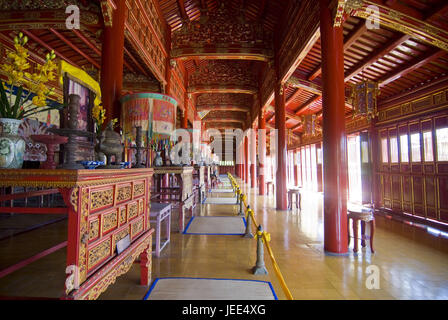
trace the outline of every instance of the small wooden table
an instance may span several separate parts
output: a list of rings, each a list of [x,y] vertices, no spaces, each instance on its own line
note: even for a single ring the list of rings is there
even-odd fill
[[[266,195],[269,195],[270,186],[272,185],[273,194],[275,194],[275,186],[272,181],[266,181],[266,188],[267,192]]]
[[[194,201],[193,176],[193,167],[185,166],[173,166],[171,167],[154,167],[154,184],[155,188],[154,192],[159,194],[159,199],[152,198],[152,202],[171,203],[173,209],[179,209],[179,215],[178,219],[179,223],[179,232],[184,232],[186,212],[190,212],[190,217],[193,216],[193,211],[196,205]],[[170,187],[162,187],[163,176],[167,174],[169,177],[169,183]]]
[[[368,207],[357,205],[348,205],[347,210],[347,226],[351,218],[353,222],[352,230],[353,228],[354,247],[353,251],[356,253],[358,250],[358,221],[361,221],[361,246],[366,247],[365,240],[370,239],[370,248],[372,253],[374,253],[373,238],[374,238],[375,228],[374,210]],[[370,237],[365,235],[365,224],[366,222],[370,223]],[[348,228],[348,244],[350,244],[350,232]]]
[[[292,198],[294,194],[296,197],[296,208],[301,210],[301,196],[300,189],[296,188],[292,188],[294,189],[288,189],[288,209],[292,209]]]
[[[152,202],[150,212],[150,223],[155,225],[155,250],[152,252],[155,253],[156,257],[160,257],[160,253],[164,248],[170,241],[171,217],[171,212],[172,206],[168,203],[162,203]],[[163,221],[166,221],[165,228],[166,226],[166,239],[161,240],[161,230],[162,226],[161,225]]]

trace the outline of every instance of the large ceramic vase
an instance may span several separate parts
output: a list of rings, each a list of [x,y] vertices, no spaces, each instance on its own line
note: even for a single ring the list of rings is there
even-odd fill
[[[18,169],[22,168],[25,149],[25,141],[18,134],[19,125],[23,122],[21,120],[5,118],[0,118],[0,133],[0,168],[14,169]]]

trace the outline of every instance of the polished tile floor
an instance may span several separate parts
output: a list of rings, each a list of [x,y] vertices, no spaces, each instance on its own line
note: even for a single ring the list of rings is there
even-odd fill
[[[248,196],[248,201],[256,214],[256,219],[271,236],[271,246],[286,283],[295,299],[448,299],[448,254],[408,239],[378,226],[375,236],[376,254],[371,254],[369,248],[361,250],[356,256],[350,249],[350,255],[343,257],[328,256],[323,251],[322,195],[309,192],[302,197],[302,211],[276,211],[274,196],[262,197],[256,195],[256,190],[243,187]],[[279,299],[286,299],[276,275],[266,252],[265,261],[269,274],[265,276],[253,276],[251,271],[256,259],[256,241],[238,236],[196,235],[184,235],[173,231],[171,235],[171,242],[162,252],[160,258],[153,257],[153,280],[157,277],[190,277],[246,279],[262,280],[271,282]],[[26,296],[57,297],[61,294],[64,281],[65,251],[61,250],[0,280],[0,296]],[[0,269],[64,240],[66,225],[65,221],[0,242]],[[139,267],[136,263],[127,274],[120,277],[99,299],[142,299],[149,289],[139,285]],[[228,205],[199,205],[196,215],[211,216],[236,215],[239,207]],[[367,289],[366,282],[369,275],[366,269],[371,265],[377,266],[380,273],[379,289]],[[219,197],[229,196],[220,193]]]

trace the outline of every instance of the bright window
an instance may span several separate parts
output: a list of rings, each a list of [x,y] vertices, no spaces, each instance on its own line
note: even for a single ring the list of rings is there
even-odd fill
[[[398,150],[397,137],[390,137],[389,143],[390,141],[390,147],[391,163],[398,163]]]
[[[361,165],[360,142],[359,134],[358,136],[348,136],[347,150],[348,164],[348,176],[349,180],[348,197],[350,202],[362,202],[362,195],[361,172]]]
[[[387,138],[382,138],[381,141],[382,157],[382,161],[383,163],[387,163],[389,162],[388,155],[388,149]]]
[[[401,162],[409,162],[409,158],[408,141],[408,135],[406,134],[400,136],[400,140],[401,158]]]
[[[433,157],[433,153],[432,136],[432,132],[430,131],[425,131],[427,132],[423,132],[423,136],[424,152],[424,161],[426,162],[430,162],[434,160]]]
[[[420,140],[420,134],[418,133],[414,133],[410,135],[411,143],[411,150],[412,162],[420,162],[421,160]]]
[[[440,161],[448,161],[448,128],[441,128],[436,130],[437,151],[437,160]]]
[[[415,133],[411,134],[411,150],[412,162],[420,162],[422,159],[420,152],[420,133]]]

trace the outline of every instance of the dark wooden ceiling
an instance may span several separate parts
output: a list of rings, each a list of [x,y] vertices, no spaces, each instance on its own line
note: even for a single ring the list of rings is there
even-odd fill
[[[448,52],[431,46],[408,35],[381,26],[380,29],[366,29],[365,20],[350,16],[344,23],[344,64],[347,93],[351,84],[367,79],[378,82],[380,87],[380,94],[378,98],[379,107],[381,108],[381,102],[392,97],[408,92],[440,78],[446,77],[448,73]],[[448,2],[444,0],[420,1],[412,0],[404,1],[377,1],[384,5],[431,24],[448,31]],[[322,100],[320,95],[313,92],[288,86],[286,93],[287,107],[287,127],[297,133],[303,131],[299,121],[288,116],[288,112],[296,115],[319,113],[322,109]],[[321,44],[319,39],[295,71],[293,76],[321,86]],[[271,125],[275,124],[274,111],[270,110],[267,117],[270,121]],[[351,112],[351,108],[346,108],[347,114]]]
[[[283,9],[285,1],[279,0],[194,0],[158,0],[161,9],[166,21],[171,28],[172,32],[178,29],[182,26],[182,20],[195,20],[199,19],[201,15],[200,11],[205,9],[210,10],[214,10],[219,6],[221,1],[224,1],[232,10],[242,10],[248,22],[262,21],[265,28],[271,31],[275,31],[275,28]]]
[[[344,65],[346,86],[368,79],[379,82],[380,88],[379,104],[383,100],[414,89],[440,77],[446,77],[448,70],[448,56],[446,52],[431,46],[407,35],[383,27],[370,30],[366,27],[365,20],[350,16],[344,23],[344,42],[345,58]],[[448,31],[448,4],[446,0],[405,0],[401,1],[377,0],[376,2],[415,18],[432,24]],[[317,113],[321,117],[322,99],[320,94],[302,89],[298,89],[291,86],[286,88],[287,127],[296,133],[301,133],[300,115]],[[248,22],[262,22],[265,29],[276,32],[278,21],[282,19],[283,9],[286,1],[252,0],[229,0],[225,3],[233,8],[242,10]],[[180,28],[183,21],[200,19],[202,9],[215,10],[220,4],[219,0],[158,0],[161,9],[167,22],[174,31]],[[321,49],[319,40],[294,72],[293,76],[321,86]],[[186,72],[190,75],[209,62],[205,60],[186,60],[184,64]],[[268,125],[275,126],[274,112],[272,108],[267,108]],[[248,68],[255,68],[260,78],[263,66],[248,64]],[[351,114],[351,109],[348,105],[346,109],[347,114]],[[203,120],[207,121],[209,115]]]

